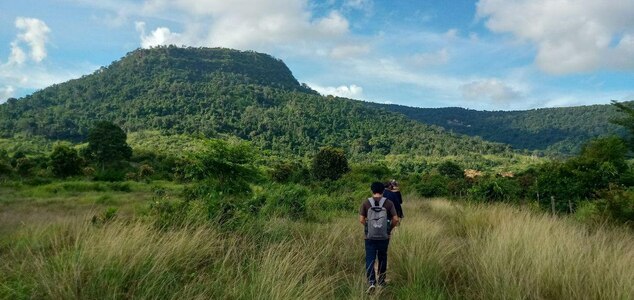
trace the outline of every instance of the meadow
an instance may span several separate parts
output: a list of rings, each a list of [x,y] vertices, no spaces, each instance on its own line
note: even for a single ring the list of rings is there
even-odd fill
[[[634,288],[634,234],[626,227],[580,223],[571,217],[552,216],[532,207],[502,204],[473,204],[439,198],[430,199],[409,195],[405,197],[405,219],[393,236],[389,251],[388,285],[371,297],[365,294],[362,230],[354,210],[345,211],[321,222],[281,217],[257,218],[236,228],[227,229],[209,221],[173,228],[158,228],[144,215],[158,187],[176,202],[183,186],[169,182],[155,182],[151,184],[132,182],[107,183],[103,182],[67,181],[31,187],[6,183],[0,190],[0,299],[120,299],[125,298],[160,299],[529,299],[631,299]]]

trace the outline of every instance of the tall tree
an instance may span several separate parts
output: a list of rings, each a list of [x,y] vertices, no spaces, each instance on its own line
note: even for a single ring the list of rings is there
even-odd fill
[[[625,115],[617,119],[611,120],[612,123],[623,126],[630,133],[629,142],[630,149],[634,149],[634,107],[632,102],[624,103],[620,103],[613,100],[612,105],[616,107],[618,111],[625,114]]]
[[[127,143],[127,135],[121,128],[112,122],[104,121],[98,121],[89,132],[88,137],[88,145],[87,150],[95,161],[103,168],[107,165],[113,165],[125,159],[129,159],[132,154],[132,149]]]
[[[78,155],[76,150],[70,147],[69,145],[60,143],[55,145],[52,152],[50,156],[50,164],[52,168],[52,171],[55,176],[64,178],[70,176],[74,175],[79,174],[80,170],[80,159]]]

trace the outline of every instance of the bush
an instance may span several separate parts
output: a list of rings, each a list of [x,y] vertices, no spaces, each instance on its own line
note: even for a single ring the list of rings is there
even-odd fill
[[[151,165],[146,164],[144,164],[139,167],[138,176],[140,179],[144,179],[149,177],[153,175],[154,174],[154,170]]]
[[[91,167],[86,167],[82,169],[82,174],[87,177],[93,177],[95,174],[95,169]]]
[[[484,202],[505,201],[517,201],[521,192],[521,189],[518,183],[512,179],[503,177],[499,178],[490,177],[488,178],[483,178],[477,181],[472,188],[470,188],[468,192],[471,199]]]
[[[99,181],[109,181],[107,182],[123,181],[125,178],[126,172],[127,174],[126,170],[115,168],[109,168],[96,172],[96,173],[94,177],[94,180]]]
[[[427,197],[439,197],[448,195],[448,187],[449,179],[443,176],[436,174],[427,174],[422,177],[421,181],[415,184],[414,188],[420,196]]]
[[[32,160],[27,157],[21,157],[16,160],[16,165],[15,167],[17,172],[22,176],[28,176],[32,173],[31,172],[35,165],[34,164]]]
[[[329,179],[332,180],[336,180],[346,173],[350,170],[347,159],[345,156],[343,149],[328,147],[321,148],[321,149],[313,159],[312,164],[312,172],[316,179],[321,180]]]
[[[306,182],[310,174],[309,170],[303,165],[297,162],[280,162],[275,165],[270,172],[270,176],[273,181],[281,183],[285,183],[290,182],[295,183]]]
[[[50,163],[52,170],[53,174],[57,177],[66,178],[66,177],[76,175],[80,173],[80,169],[81,161],[77,153],[77,151],[66,144],[58,143],[54,147],[52,152],[50,156]]]
[[[597,201],[597,206],[606,219],[620,223],[625,223],[634,226],[634,190],[627,190],[617,187],[613,187],[600,193],[600,200]]]
[[[266,206],[263,208],[265,215],[287,216],[293,219],[298,219],[306,217],[306,203],[309,193],[305,187],[294,184],[288,184],[286,185],[273,185],[268,187],[266,193]]]
[[[93,216],[90,222],[94,225],[103,225],[108,223],[115,219],[117,215],[118,211],[118,209],[114,207],[109,207],[106,209],[101,213]]]
[[[464,171],[462,167],[456,163],[451,161],[445,161],[443,162],[437,166],[437,169],[440,174],[449,178],[456,179],[463,178],[464,176]]]

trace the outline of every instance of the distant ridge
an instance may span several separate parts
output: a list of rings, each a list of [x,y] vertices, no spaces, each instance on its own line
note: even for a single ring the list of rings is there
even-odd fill
[[[454,132],[474,136],[479,136],[486,140],[509,144],[517,149],[541,150],[546,152],[570,154],[578,152],[582,144],[592,138],[613,134],[624,135],[625,131],[620,127],[610,123],[611,119],[618,118],[620,114],[613,105],[596,105],[558,108],[547,108],[519,111],[480,111],[455,107],[441,108],[419,108],[396,105],[391,105],[368,103],[369,106],[403,114],[412,119],[427,124],[437,125]]]
[[[214,137],[234,136],[253,141],[257,146],[278,153],[307,154],[327,145],[345,148],[350,155],[372,154],[453,155],[509,153],[509,146],[450,133],[436,126],[428,126],[409,119],[402,115],[367,106],[361,101],[332,97],[324,97],[297,81],[283,62],[267,54],[219,48],[182,48],[170,46],[148,49],[137,49],[110,65],[78,79],[51,86],[26,97],[0,105],[0,136],[35,135],[56,139],[82,140],[95,120],[111,120],[128,131],[159,130],[164,134],[192,134]]]

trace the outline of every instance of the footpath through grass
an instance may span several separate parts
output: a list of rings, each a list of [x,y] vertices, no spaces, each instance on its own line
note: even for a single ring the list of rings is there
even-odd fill
[[[630,299],[634,293],[634,236],[631,231],[615,228],[590,228],[575,222],[503,205],[480,206],[458,205],[445,200],[416,199],[408,197],[405,206],[406,218],[394,234],[390,245],[388,273],[389,285],[372,296],[365,295],[364,260],[362,229],[354,213],[327,224],[300,222],[283,219],[260,220],[235,232],[226,232],[211,225],[164,231],[157,230],[143,221],[122,219],[101,225],[92,225],[88,217],[79,215],[49,219],[41,223],[22,225],[1,237],[0,250],[0,299],[111,299],[130,298],[153,299],[437,299],[457,298],[474,299]]]

